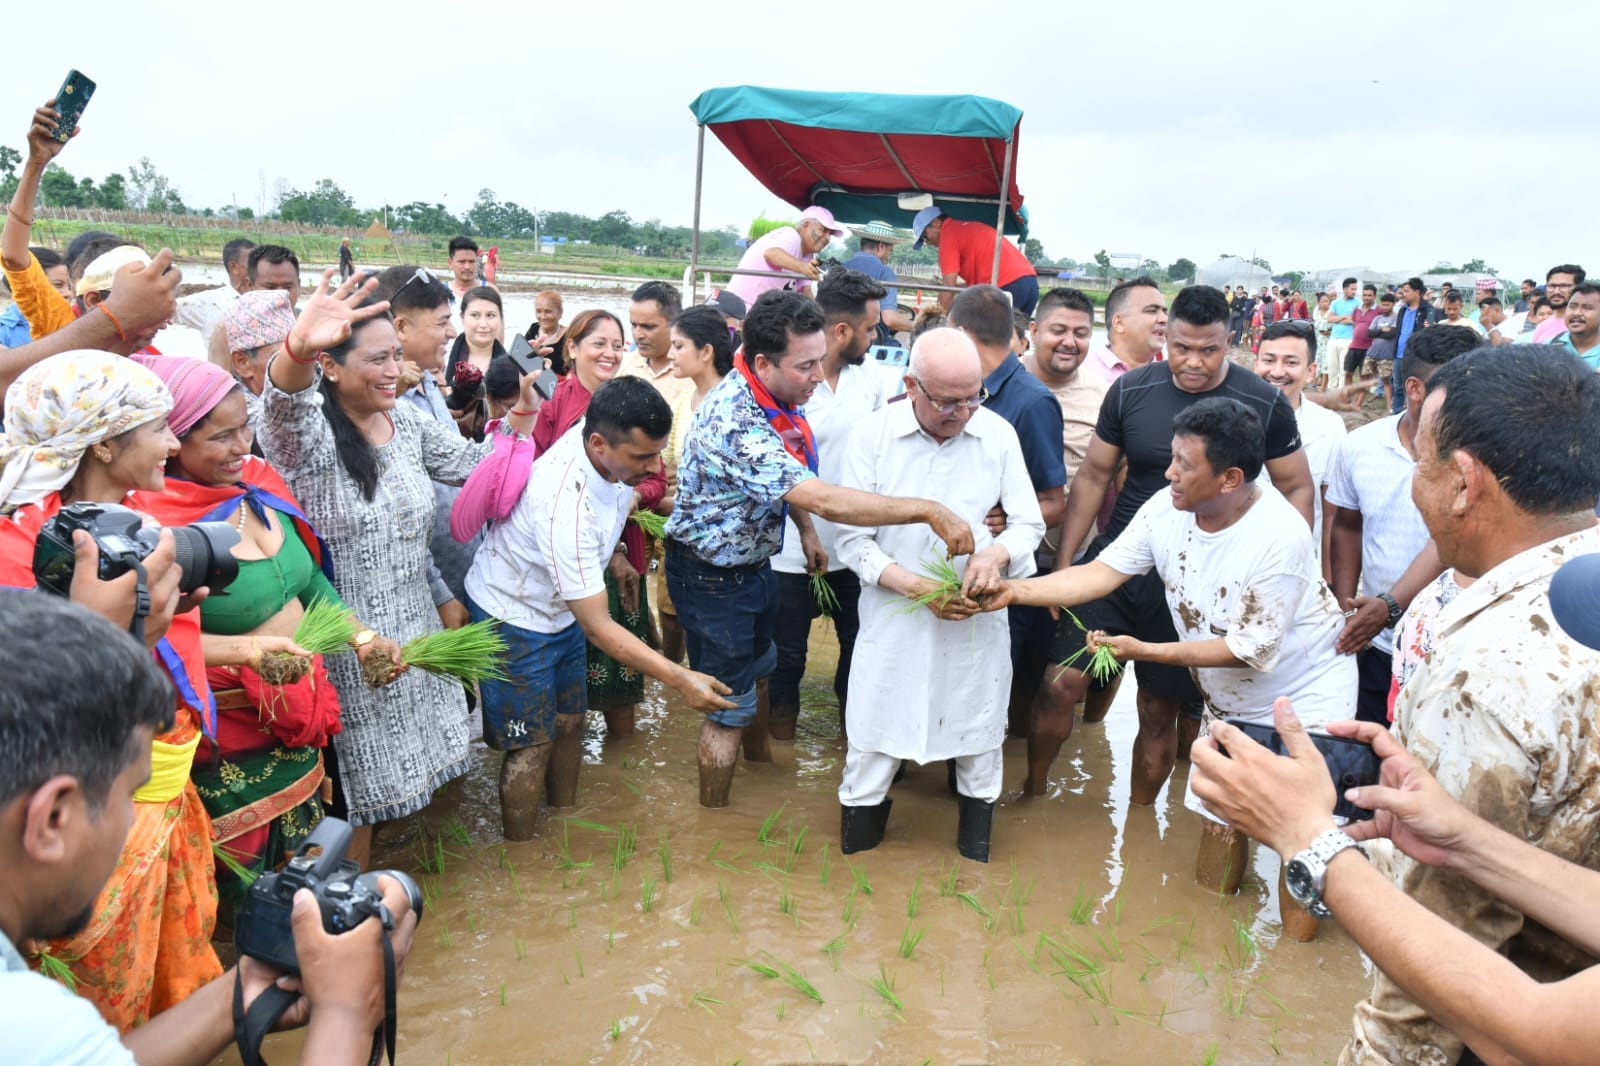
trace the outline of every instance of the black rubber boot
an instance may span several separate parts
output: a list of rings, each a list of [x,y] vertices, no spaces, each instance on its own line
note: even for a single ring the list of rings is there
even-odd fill
[[[892,802],[891,798],[875,806],[841,806],[841,836],[840,849],[842,853],[847,854],[873,849],[882,841]]]
[[[959,805],[958,852],[965,858],[987,864],[990,856],[990,841],[995,803],[982,801],[961,794],[958,798]]]
[[[956,762],[954,758],[946,760],[947,770],[947,786],[949,793],[953,796],[959,797],[956,766]]]

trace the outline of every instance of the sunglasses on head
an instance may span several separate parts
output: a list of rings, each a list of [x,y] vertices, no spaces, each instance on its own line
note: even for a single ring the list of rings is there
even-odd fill
[[[394,290],[389,299],[391,304],[399,294],[414,282],[419,283],[425,287],[432,283],[436,280],[432,274],[424,268],[419,267],[409,278]]]

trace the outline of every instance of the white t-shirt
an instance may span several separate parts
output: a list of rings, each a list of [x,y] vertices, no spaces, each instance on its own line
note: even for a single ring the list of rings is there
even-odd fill
[[[1314,522],[1312,527],[1313,549],[1319,561],[1323,526],[1322,488],[1328,481],[1328,474],[1337,445],[1348,434],[1345,422],[1339,414],[1302,397],[1301,403],[1296,410],[1296,418],[1303,449],[1309,466],[1314,488]],[[1268,486],[1272,484],[1269,472],[1264,465],[1256,483]]]
[[[1411,497],[1411,485],[1415,462],[1399,439],[1398,428],[1402,415],[1394,415],[1357,428],[1339,443],[1327,477],[1327,502],[1362,514],[1361,592],[1369,597],[1390,590],[1431,537]],[[1393,630],[1381,629],[1371,644],[1385,653],[1393,653]]]
[[[11,1066],[134,1066],[134,1056],[121,1044],[116,1030],[107,1024],[88,1000],[70,991],[61,983],[29,970],[7,936],[0,931],[0,1060]]]
[[[521,629],[548,634],[558,633],[576,622],[567,602],[605,593],[604,575],[628,517],[634,489],[623,482],[609,483],[588,458],[581,419],[534,463],[526,489],[507,519],[491,527],[465,580],[467,593],[488,615]]]
[[[825,380],[818,385],[811,398],[804,406],[804,413],[815,437],[819,464],[818,475],[825,483],[838,484],[844,471],[846,447],[853,430],[866,416],[883,407],[887,400],[884,377],[871,366],[844,366],[840,373],[837,391],[830,389]],[[807,572],[799,536],[792,519],[786,518],[781,550],[771,560],[772,569],[780,573],[801,574]],[[812,520],[823,548],[830,556],[828,570],[845,569],[835,551],[836,526],[814,514]]]
[[[1290,696],[1302,720],[1311,726],[1354,714],[1358,679],[1354,659],[1333,650],[1344,616],[1322,578],[1308,530],[1298,511],[1272,486],[1256,486],[1259,497],[1236,523],[1215,533],[1200,529],[1193,513],[1175,509],[1169,492],[1159,492],[1143,505],[1123,533],[1098,556],[1098,561],[1123,574],[1142,574],[1154,568],[1162,579],[1176,631],[1184,642],[1221,638],[1245,666],[1195,668],[1192,672],[1208,706],[1218,715],[1271,723],[1272,705],[1277,696]]]

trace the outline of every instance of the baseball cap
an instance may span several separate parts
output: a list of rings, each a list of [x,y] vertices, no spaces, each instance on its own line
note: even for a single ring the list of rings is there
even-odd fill
[[[805,209],[801,214],[801,220],[813,220],[820,223],[837,237],[845,237],[848,231],[836,221],[832,212],[825,207],[815,205]]]
[[[914,218],[912,226],[912,232],[914,239],[913,250],[920,249],[924,243],[924,232],[931,221],[943,215],[942,210],[936,206],[930,206],[918,211]]]
[[[1572,558],[1557,569],[1549,584],[1549,604],[1557,624],[1577,641],[1593,649],[1600,649],[1600,554],[1586,554]]]

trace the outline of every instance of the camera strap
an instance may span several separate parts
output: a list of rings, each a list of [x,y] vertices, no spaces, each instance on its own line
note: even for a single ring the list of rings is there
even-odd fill
[[[298,999],[301,993],[284,989],[274,983],[258,995],[247,1011],[244,1007],[242,978],[236,969],[232,1008],[235,1039],[244,1066],[268,1066],[260,1053],[261,1043],[282,1016]],[[384,1021],[374,1033],[369,1066],[378,1066],[386,1051],[389,1064],[394,1064],[397,1032],[397,979],[394,953],[389,931],[392,924],[385,909],[383,917],[385,930],[381,937],[384,966]]]
[[[136,575],[135,604],[132,618],[129,628],[130,633],[140,644],[144,644],[145,632],[145,620],[150,612],[152,602],[148,587],[147,574],[141,560],[135,560],[130,564]]]

